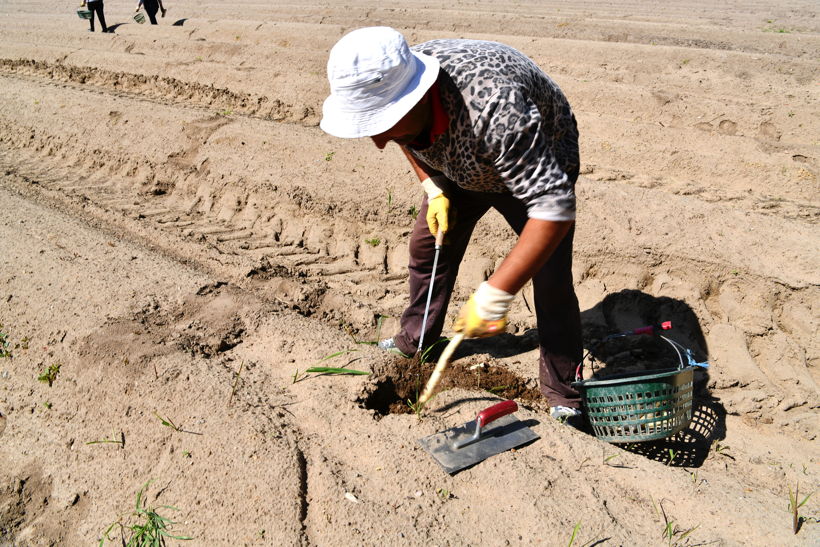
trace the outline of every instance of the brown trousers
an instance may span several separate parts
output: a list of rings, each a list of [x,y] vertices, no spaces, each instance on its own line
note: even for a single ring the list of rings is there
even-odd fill
[[[579,305],[574,291],[571,268],[572,262],[573,227],[544,266],[534,276],[533,283],[540,351],[539,369],[540,389],[551,406],[580,407],[580,396],[570,385],[574,378],[576,368],[582,358],[582,338]],[[424,340],[430,344],[438,339],[443,329],[446,314],[460,265],[476,223],[493,206],[519,236],[528,218],[525,204],[508,193],[502,194],[473,192],[449,187],[447,191],[455,217],[440,253]],[[394,338],[397,348],[409,355],[416,353],[418,345],[434,258],[435,241],[426,224],[427,200],[426,195],[410,238],[409,282],[410,302],[401,319],[401,330]]]

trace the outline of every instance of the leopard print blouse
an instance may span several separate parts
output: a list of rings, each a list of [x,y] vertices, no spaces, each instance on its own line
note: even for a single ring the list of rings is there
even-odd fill
[[[510,192],[527,205],[528,217],[546,220],[573,220],[575,216],[575,197],[574,186],[579,170],[578,132],[574,116],[567,100],[555,82],[539,69],[535,63],[514,48],[495,42],[460,39],[444,39],[425,42],[411,48],[438,59],[442,68],[439,77],[442,105],[449,116],[449,129],[428,148],[410,151],[414,156],[445,175],[460,187],[468,190],[493,193]]]

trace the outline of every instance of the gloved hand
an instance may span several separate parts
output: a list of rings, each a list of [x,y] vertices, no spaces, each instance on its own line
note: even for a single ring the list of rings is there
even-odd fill
[[[450,207],[450,202],[441,189],[436,183],[439,180],[446,180],[446,177],[440,176],[425,179],[421,184],[428,196],[428,208],[426,218],[430,232],[436,237],[439,230],[446,233],[449,228],[449,223],[448,219]]]
[[[506,331],[507,317],[514,295],[483,282],[462,308],[453,328],[455,332],[462,332],[468,338],[480,338],[493,336]]]

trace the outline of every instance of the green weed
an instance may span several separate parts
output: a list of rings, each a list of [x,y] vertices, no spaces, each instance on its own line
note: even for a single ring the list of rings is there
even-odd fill
[[[381,337],[381,330],[384,320],[390,316],[379,315],[377,318],[376,328],[375,339],[374,341],[366,342],[357,342],[354,336],[354,342],[367,344],[372,345],[376,345]]]
[[[54,363],[47,368],[39,377],[38,375],[38,381],[45,383],[48,383],[49,387],[51,387],[59,374],[61,366],[61,363]]]
[[[312,367],[308,369],[307,368],[306,373],[338,374],[345,375],[368,375],[371,373],[368,371],[363,371],[359,370],[342,368],[326,367]]]
[[[4,325],[0,324],[0,358],[11,358],[12,356],[10,349],[9,350],[10,344],[8,338],[8,334],[2,331],[3,326]]]
[[[99,542],[99,547],[103,547],[106,541],[113,541],[108,535],[118,526],[122,534],[120,541],[126,547],[160,547],[166,545],[166,538],[178,540],[192,540],[192,537],[169,534],[170,527],[177,523],[157,513],[162,509],[179,510],[169,505],[154,507],[146,507],[144,496],[145,492],[152,481],[148,481],[138,492],[136,498],[135,510],[130,516],[136,523],[129,525],[123,524],[122,519],[119,519],[108,526]]]
[[[653,506],[658,516],[662,517],[664,526],[661,535],[670,547],[682,545],[682,542],[697,529],[699,525],[685,530],[680,528],[673,519],[668,517],[662,504],[664,500],[660,500],[656,506],[654,499],[652,499]]]
[[[719,441],[715,441],[715,442],[712,446],[713,451],[717,454],[722,456],[727,457],[733,460],[736,459],[728,452],[731,448],[727,445],[721,445]]]
[[[407,212],[408,215],[415,220],[418,216],[419,212],[419,209],[414,205],[410,207],[409,208]]]
[[[326,153],[324,160],[328,162],[332,160],[336,152],[335,151],[331,151],[331,152]]]
[[[124,432],[120,432],[119,435],[112,431],[112,435],[110,439],[106,438],[98,440],[86,442],[85,445],[106,444],[119,444],[121,448],[124,448],[125,442]]]
[[[450,499],[455,497],[448,489],[442,488],[437,488],[436,492],[438,496],[442,501],[446,501]]]
[[[432,353],[435,348],[440,345],[449,343],[450,339],[448,338],[441,338],[423,350],[420,357],[420,363],[422,364],[429,361]]]
[[[365,243],[369,244],[370,246],[374,247],[378,246],[381,242],[382,241],[378,238],[373,238],[369,239],[365,239]]]
[[[46,401],[41,404],[45,407],[45,408],[49,410],[52,409],[53,404],[49,401]]]
[[[408,406],[413,412],[416,416],[419,421],[423,420],[422,419],[422,413],[424,408],[424,404],[418,401],[418,391],[416,394],[416,401],[415,403],[409,399],[407,401]]]
[[[794,493],[789,486],[789,509],[792,514],[792,526],[794,534],[798,533],[802,524],[806,519],[799,514],[799,509],[806,503],[813,493],[807,494],[803,500],[798,502],[799,498],[799,481],[795,488]]]
[[[302,372],[297,369],[292,377],[292,383],[296,383],[306,378],[308,374],[312,373],[327,374],[356,375],[369,375],[370,371],[364,371],[339,367],[311,367]],[[358,351],[358,349],[352,348],[338,351],[323,357],[318,361],[320,362],[328,360],[339,356]],[[357,341],[356,343],[366,343]]]
[[[671,466],[676,459],[679,453],[671,448],[667,449],[669,457],[669,458],[666,464],[667,466]]]
[[[568,545],[568,547],[572,547],[576,539],[581,526],[581,521],[579,520],[575,525],[572,532]]]
[[[448,343],[449,339],[445,338],[441,338],[434,343],[427,347],[419,354],[414,357],[411,366],[418,369],[415,376],[416,381],[415,392],[415,401],[408,399],[407,402],[408,406],[416,416],[419,421],[421,421],[425,403],[420,403],[419,401],[421,386],[421,376],[420,372],[424,363],[430,359],[433,350],[439,345],[443,343]],[[437,395],[431,397],[427,402],[432,401]]]
[[[172,422],[170,418],[164,418],[160,416],[156,411],[155,416],[159,419],[162,425],[170,428],[177,432],[183,432],[183,430],[173,422]]]

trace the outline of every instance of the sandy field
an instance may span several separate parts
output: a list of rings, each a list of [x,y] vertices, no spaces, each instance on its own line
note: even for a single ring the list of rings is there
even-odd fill
[[[820,230],[820,87],[820,20],[817,0],[541,1],[375,2],[167,1],[168,14],[155,26],[133,22],[134,2],[106,1],[106,18],[114,33],[89,33],[75,0],[0,1],[0,546],[121,544],[131,536],[136,503],[167,518],[172,545],[647,545],[820,545]],[[712,364],[707,372],[697,371],[692,423],[682,433],[662,441],[618,446],[552,420],[537,393],[537,353],[528,287],[516,298],[507,335],[461,344],[439,394],[418,418],[406,404],[419,363],[382,353],[367,343],[393,333],[406,301],[407,239],[422,193],[398,147],[331,138],[317,127],[327,91],[325,65],[329,49],[346,31],[369,25],[393,25],[413,43],[441,37],[465,37],[506,42],[530,56],[563,88],[578,117],[582,157],[574,270],[588,349],[607,334],[671,319],[670,337]],[[418,439],[474,419],[476,412],[507,397],[541,439],[450,476],[417,444]],[[451,315],[508,252],[515,240],[499,215],[483,218],[463,264]],[[651,341],[600,352],[606,366],[668,360]],[[305,374],[313,366],[347,367],[372,373],[366,376]]]

